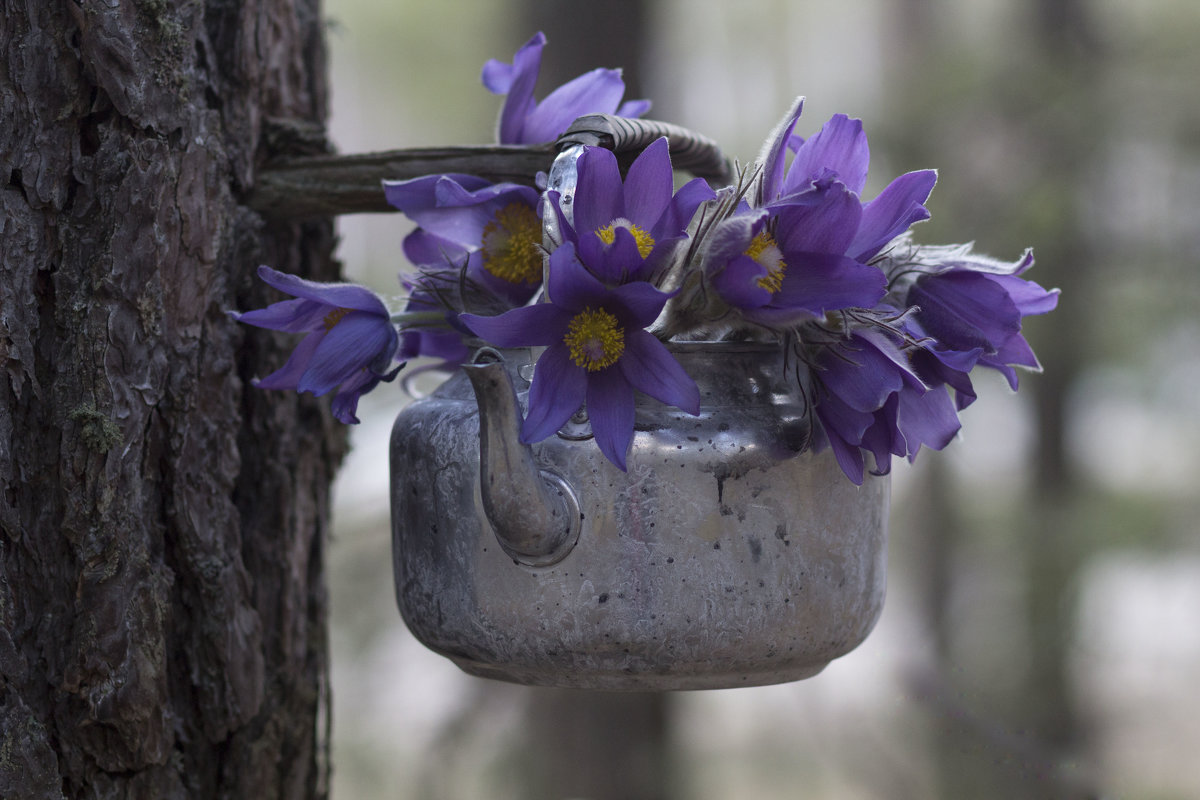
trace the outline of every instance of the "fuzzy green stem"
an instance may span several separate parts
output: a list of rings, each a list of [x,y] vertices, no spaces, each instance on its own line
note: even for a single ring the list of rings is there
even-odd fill
[[[393,313],[389,319],[402,330],[414,328],[450,328],[446,321],[444,311],[433,310],[435,311],[409,311]]]

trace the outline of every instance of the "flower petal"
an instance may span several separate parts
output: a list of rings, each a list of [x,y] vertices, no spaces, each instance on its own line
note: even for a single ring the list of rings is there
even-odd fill
[[[827,391],[838,399],[841,405],[858,412],[869,414],[880,408],[890,394],[901,389],[904,384],[903,377],[892,361],[864,339],[856,335],[840,349],[840,354],[828,354],[821,362],[822,371],[818,374]],[[857,437],[844,437],[851,441],[858,441]],[[820,404],[826,404],[828,400],[822,400]]]
[[[489,59],[484,65],[481,72],[481,81],[487,90],[494,94],[501,95],[507,95],[512,85],[514,73],[512,64],[493,59]]]
[[[785,178],[781,193],[785,195],[800,190],[827,170],[831,170],[854,194],[860,194],[865,185],[869,162],[869,149],[861,120],[850,118],[843,114],[837,114],[824,124],[818,133],[806,140],[799,148]]]
[[[704,178],[694,178],[679,189],[671,199],[666,209],[650,232],[656,241],[679,235],[686,231],[700,205],[716,198],[716,193]]]
[[[533,305],[510,310],[497,316],[482,316],[471,314],[462,314],[457,317],[460,322],[488,343],[498,347],[544,346],[560,341],[572,314],[557,306],[547,303],[538,303]]]
[[[712,273],[719,271],[731,260],[743,254],[749,247],[754,238],[766,225],[768,218],[768,211],[759,209],[736,214],[721,221],[714,226],[705,241],[704,254],[707,269]]]
[[[943,384],[954,391],[956,408],[959,412],[968,407],[978,398],[968,373],[974,368],[982,353],[981,347],[963,352],[943,349],[935,346],[929,345],[912,353],[912,364],[917,374],[926,385],[935,387]]]
[[[567,348],[561,341],[548,347],[538,359],[530,389],[528,411],[522,427],[521,441],[525,443],[537,442],[553,434],[566,423],[584,402],[587,391],[587,372],[573,363]]]
[[[493,184],[468,176],[446,174],[399,183],[385,182],[384,189],[390,203],[427,231],[467,249],[478,249],[482,244],[483,230],[494,221],[499,210],[513,203],[525,204],[532,208],[537,208],[538,195],[532,188],[509,183]]]
[[[455,183],[465,191],[475,191],[493,185],[488,181],[473,175],[450,173],[423,176],[407,180],[382,180],[386,200],[393,206],[407,214],[424,209],[437,207],[437,189],[440,182],[447,181]]]
[[[758,159],[762,166],[762,177],[755,205],[762,206],[776,199],[779,195],[782,188],[786,163],[787,146],[803,108],[804,98],[799,96],[768,138]]]
[[[590,374],[587,379],[587,411],[596,443],[607,458],[622,471],[626,471],[626,458],[633,435],[635,412],[633,390],[620,370],[611,367]]]
[[[655,399],[694,415],[699,413],[700,396],[697,385],[665,346],[653,335],[643,330],[626,330],[626,348],[617,364],[629,384]]]
[[[345,424],[357,424],[361,421],[356,416],[357,404],[362,395],[373,390],[382,381],[392,381],[399,372],[403,365],[391,370],[388,374],[380,375],[365,369],[340,386],[331,403],[331,413],[340,421]]]
[[[664,136],[653,142],[642,151],[630,166],[623,185],[624,212],[623,216],[648,233],[653,229],[671,201],[673,190],[673,172],[670,159],[668,141]]]
[[[964,270],[954,270],[917,281],[908,293],[908,302],[919,307],[918,318],[922,327],[947,348],[963,351],[980,346],[987,353],[993,353],[1020,330],[1020,313],[1007,291],[989,276]]]
[[[448,367],[456,366],[465,362],[470,357],[470,350],[456,332],[439,330],[411,330],[401,333],[401,347],[398,357],[402,359],[408,359],[422,356],[440,359]]]
[[[497,141],[501,144],[522,144],[527,142],[524,136],[525,120],[536,106],[533,94],[540,68],[541,53],[546,41],[544,34],[538,32],[515,53],[511,67],[498,62],[488,62],[481,77],[486,87],[497,93],[507,94],[501,110],[497,130]],[[492,86],[506,90],[498,92]]]
[[[363,312],[352,311],[339,320],[328,332],[313,353],[306,371],[297,384],[297,391],[309,391],[318,396],[329,391],[361,370],[373,365],[383,356],[388,358],[395,353],[398,342],[398,334],[390,322]]]
[[[954,404],[944,386],[922,393],[903,391],[898,393],[899,409],[897,419],[897,425],[906,442],[908,458],[915,457],[920,447],[925,446],[935,450],[941,450],[954,439],[961,426]]]
[[[598,254],[598,259],[587,263],[593,273],[603,282],[609,284],[616,284],[624,282],[639,273],[645,261],[642,256],[633,233],[628,228],[620,227],[615,230],[612,244],[605,246]]]
[[[315,330],[321,326],[325,317],[333,310],[329,305],[307,299],[297,298],[274,303],[262,309],[257,309],[247,312],[230,312],[230,316],[237,321],[263,328],[296,333]]]
[[[481,77],[483,85],[492,93],[502,95],[510,93],[518,66],[528,69],[529,65],[529,54],[536,55],[538,59],[533,65],[536,74],[541,50],[547,41],[545,35],[539,31],[518,51],[512,64],[506,63],[493,59],[488,61],[484,66]]]
[[[635,118],[640,117],[647,113],[651,107],[651,101],[646,99],[625,101],[615,112],[616,116],[627,118]]]
[[[876,466],[872,473],[878,475],[889,474],[891,466],[891,457],[893,453],[901,455],[905,454],[905,443],[896,426],[896,418],[898,406],[898,398],[894,393],[880,409],[873,414],[873,422],[864,433],[859,446],[872,454]]]
[[[784,256],[787,266],[784,278],[779,290],[771,300],[770,307],[778,309],[803,309],[817,315],[839,308],[871,308],[886,294],[887,279],[880,270],[857,262],[844,256],[807,252],[797,253],[785,251]]]
[[[566,242],[551,253],[549,260],[547,289],[549,298],[554,305],[573,312],[581,311],[586,307],[600,305],[607,293],[606,287],[581,264],[575,253],[575,249],[571,242]]]
[[[590,235],[594,236],[596,231],[624,215],[622,181],[615,155],[603,147],[588,147],[578,160],[578,177],[574,202],[574,226],[580,238]]]
[[[424,228],[417,228],[405,237],[402,244],[403,251],[411,263],[418,266],[445,265],[461,265],[469,252],[463,245],[432,233]]]
[[[610,294],[616,302],[611,310],[619,317],[623,325],[639,329],[649,326],[658,316],[667,301],[673,294],[660,291],[650,283],[643,281],[633,281],[611,290]]]
[[[857,233],[846,251],[857,260],[866,262],[876,255],[884,246],[918,222],[928,219],[930,215],[924,205],[937,180],[936,170],[923,170],[907,173],[895,179],[873,200],[863,205],[861,221]]]
[[[789,251],[822,252],[844,255],[853,240],[860,225],[862,207],[857,197],[839,182],[832,182],[800,195],[797,202],[784,201],[773,207],[776,219],[776,241],[785,255]]]
[[[1023,316],[1046,314],[1057,307],[1060,290],[1056,289],[1046,290],[1037,283],[1012,275],[1000,275],[992,274],[989,279],[1001,286],[1008,294]]]
[[[863,456],[859,444],[864,433],[873,420],[872,415],[854,411],[835,400],[825,398],[815,408],[820,425],[815,433],[814,446],[820,451],[822,442],[831,448],[839,465],[848,478],[857,485],[861,485],[864,479],[865,467]]]
[[[578,117],[595,113],[611,113],[617,109],[625,90],[620,69],[594,69],[558,87],[532,109],[526,118],[520,143],[530,144],[555,141]]]
[[[768,274],[767,268],[757,261],[745,255],[738,255],[727,263],[724,268],[711,277],[711,283],[719,295],[730,305],[744,310],[761,308],[772,301],[772,292],[757,282]]]
[[[257,380],[253,383],[257,388],[268,389],[296,389],[298,384],[308,367],[313,354],[325,336],[325,331],[322,329],[309,334],[297,344],[285,365],[280,369],[263,378]]]
[[[297,297],[303,298],[325,304],[334,308],[346,308],[358,310],[381,316],[388,316],[386,305],[373,291],[361,286],[342,283],[335,284],[315,282],[277,271],[265,265],[258,267],[257,273],[262,280],[275,288]]]

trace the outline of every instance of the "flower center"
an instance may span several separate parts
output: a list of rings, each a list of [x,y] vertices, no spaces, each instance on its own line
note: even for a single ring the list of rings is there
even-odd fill
[[[323,319],[323,324],[326,332],[328,332],[350,312],[351,308],[338,307],[329,312]]]
[[[484,226],[482,241],[482,254],[484,268],[493,275],[511,283],[537,284],[542,278],[541,225],[533,208],[523,203],[513,202],[499,209],[494,218]]]
[[[619,218],[607,225],[596,230],[596,234],[604,244],[611,246],[615,241],[617,229],[624,228],[630,231],[634,237],[640,256],[645,259],[652,250],[655,244],[653,237],[643,229],[624,218]]]
[[[776,242],[771,234],[764,230],[754,237],[744,254],[766,268],[767,274],[757,279],[757,285],[773,294],[779,291],[783,282],[787,266],[778,247]]]
[[[594,372],[608,367],[615,363],[624,351],[624,334],[615,316],[602,308],[593,310],[590,306],[572,318],[563,340],[574,363],[590,372]]]

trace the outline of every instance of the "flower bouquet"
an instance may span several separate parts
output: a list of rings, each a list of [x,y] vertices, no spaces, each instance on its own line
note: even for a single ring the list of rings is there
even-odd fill
[[[295,298],[234,316],[251,325],[306,334],[285,366],[257,383],[263,388],[333,393],[333,415],[352,424],[358,399],[420,355],[455,377],[396,422],[392,453],[397,592],[406,621],[422,641],[476,674],[526,682],[604,688],[696,688],[805,678],[862,641],[882,603],[886,481],[892,459],[947,446],[960,428],[958,413],[976,400],[971,374],[977,367],[998,370],[1017,389],[1017,368],[1039,369],[1021,330],[1022,318],[1054,309],[1058,295],[1024,279],[1031,252],[1009,263],[974,254],[971,245],[918,245],[909,229],[925,219],[935,171],[908,172],[865,201],[869,153],[862,122],[837,114],[807,139],[796,133],[804,101],[796,100],[748,167],[729,164],[713,143],[674,126],[641,120],[649,103],[623,100],[620,71],[596,69],[535,100],[534,89],[545,39],[538,33],[507,63],[492,60],[483,68],[483,84],[505,98],[498,126],[499,145],[557,144],[550,171],[513,184],[456,172],[383,183],[387,201],[417,223],[402,245],[416,271],[403,278],[407,298],[396,312],[366,287],[315,283],[260,267],[261,279]],[[681,166],[698,176],[677,186]]]

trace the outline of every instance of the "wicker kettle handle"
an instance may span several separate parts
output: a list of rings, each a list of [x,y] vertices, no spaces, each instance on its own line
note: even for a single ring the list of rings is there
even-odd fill
[[[634,156],[657,139],[665,136],[668,140],[673,167],[724,184],[731,180],[733,168],[714,141],[677,125],[651,120],[621,117],[609,114],[592,114],[577,118],[556,142],[560,150],[572,145],[602,146],[620,156]]]

